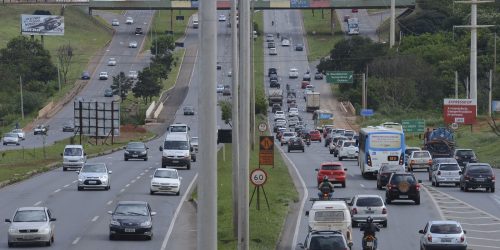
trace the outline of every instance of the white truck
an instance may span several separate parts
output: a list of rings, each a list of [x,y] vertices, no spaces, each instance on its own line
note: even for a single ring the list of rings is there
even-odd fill
[[[316,110],[320,109],[320,93],[318,92],[312,92],[312,91],[306,93],[306,111],[309,112],[313,112]]]
[[[308,211],[306,211],[306,216],[308,216],[308,225],[309,231],[341,231],[345,238],[347,242],[352,244],[353,240],[352,227],[352,223],[350,211],[345,201],[335,200],[322,200],[313,202],[312,208]]]
[[[192,23],[193,29],[198,29],[199,25],[199,21],[198,14],[194,14],[192,19]]]
[[[268,98],[269,106],[271,106],[274,104],[278,104],[282,106],[283,106],[283,93],[282,89],[278,89],[272,88],[268,90]]]
[[[347,34],[350,35],[359,35],[359,22],[358,18],[349,18],[347,22]]]

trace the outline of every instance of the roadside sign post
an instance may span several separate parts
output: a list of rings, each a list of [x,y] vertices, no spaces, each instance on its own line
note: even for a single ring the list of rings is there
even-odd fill
[[[327,71],[326,74],[326,79],[327,83],[339,83],[337,84],[345,83],[352,84],[353,82],[353,71]]]
[[[360,113],[360,115],[364,117],[367,116],[373,116],[374,114],[374,110],[372,109],[362,109]]]
[[[269,210],[271,209],[270,208],[266,193],[263,185],[266,183],[267,179],[267,173],[262,169],[258,168],[253,170],[250,174],[250,180],[254,186],[254,191],[252,192],[252,196],[251,196],[249,205],[251,205],[255,193],[257,193],[256,204],[257,211],[258,210],[260,210],[260,190],[262,187],[262,191],[264,195],[268,209]]]
[[[421,119],[416,119],[412,120],[402,120],[401,124],[402,124],[403,129],[404,133],[424,133],[425,131],[425,120]]]
[[[261,165],[270,165],[274,167],[274,145],[273,136],[260,136],[259,151],[259,169]]]

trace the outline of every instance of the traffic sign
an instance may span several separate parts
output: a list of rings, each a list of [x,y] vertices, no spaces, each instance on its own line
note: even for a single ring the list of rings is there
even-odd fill
[[[425,131],[425,120],[421,119],[415,119],[413,120],[402,120],[402,124],[403,130],[405,133],[424,133]]]
[[[259,131],[261,132],[265,132],[267,129],[267,124],[265,123],[260,123],[258,127]]]
[[[443,115],[445,124],[457,123],[470,125],[476,123],[477,107],[477,101],[474,99],[444,99],[443,108]]]
[[[265,184],[267,180],[267,174],[264,170],[259,168],[260,169],[254,169],[250,174],[250,181],[256,186],[261,186]]]
[[[451,127],[453,130],[457,130],[459,127],[458,123],[453,123],[452,122]]]
[[[327,71],[326,73],[326,77],[327,83],[348,83],[352,84],[353,82],[353,71]]]
[[[363,116],[373,116],[374,114],[374,113],[373,109],[361,109],[360,115]]]
[[[274,137],[272,136],[260,136],[259,151],[259,164],[262,165],[273,165],[274,167]]]

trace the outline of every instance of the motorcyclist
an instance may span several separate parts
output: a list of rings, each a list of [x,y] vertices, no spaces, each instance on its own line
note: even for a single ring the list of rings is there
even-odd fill
[[[372,249],[377,249],[377,239],[375,236],[376,232],[380,231],[380,229],[377,225],[373,223],[373,219],[370,215],[366,220],[366,224],[362,225],[360,229],[360,231],[362,231],[364,232],[362,240],[362,246],[364,250],[366,246],[366,240],[365,242],[366,237],[371,236],[374,238],[374,248]]]
[[[310,134],[306,132],[305,134],[304,132],[304,137],[307,145],[310,145],[311,141],[311,136]]]
[[[328,180],[328,176],[324,175],[322,183],[319,185],[318,189],[321,191],[318,193],[318,197],[321,198],[324,193],[328,193],[328,198],[331,198],[332,194],[334,191],[334,187],[332,183]]]

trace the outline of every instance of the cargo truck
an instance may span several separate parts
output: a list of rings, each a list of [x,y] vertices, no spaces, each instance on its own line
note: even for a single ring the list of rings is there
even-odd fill
[[[313,112],[316,110],[320,109],[320,94],[321,93],[317,92],[308,91],[306,94],[306,111],[309,112]]]

